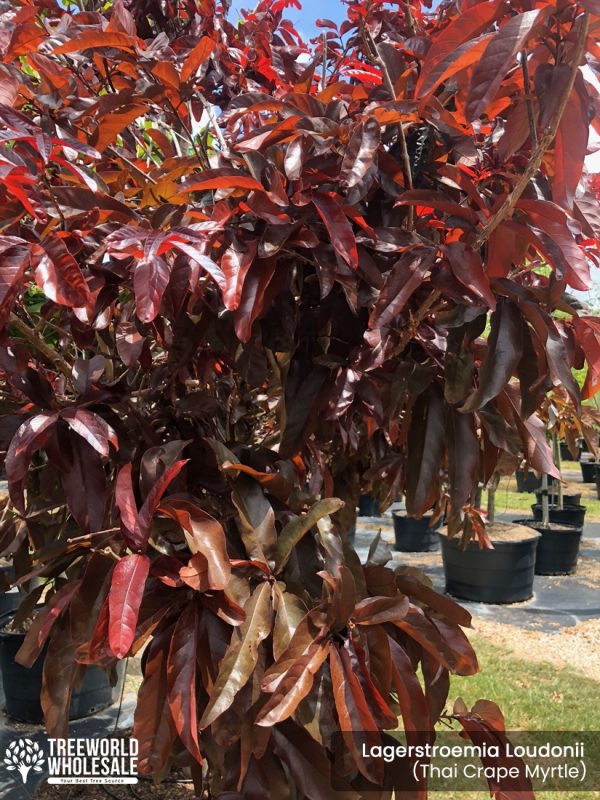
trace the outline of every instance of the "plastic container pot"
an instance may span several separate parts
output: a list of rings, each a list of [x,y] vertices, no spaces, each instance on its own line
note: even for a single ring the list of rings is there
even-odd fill
[[[535,473],[530,470],[526,473],[522,470],[517,470],[515,474],[517,487],[517,492],[522,493],[532,493],[541,487],[542,482],[542,478],[535,475]]]
[[[582,481],[585,483],[595,483],[596,465],[596,461],[587,461],[581,460],[580,465],[582,476]]]
[[[28,669],[16,663],[14,659],[25,638],[26,634],[0,631],[0,669],[5,697],[5,709],[7,714],[17,721],[34,724],[43,724],[43,715],[40,703],[43,665],[47,648],[45,647],[32,667]],[[97,666],[89,666],[79,687],[73,690],[69,718],[76,719],[89,716],[106,708],[118,699],[124,677],[124,662],[119,662],[117,669],[118,680],[115,686],[111,686],[108,674]],[[4,627],[9,621],[12,615],[6,615],[0,622],[0,626]]]
[[[373,517],[380,516],[381,512],[379,499],[370,495],[361,495],[359,502],[358,516],[362,516]]]
[[[568,575],[576,572],[582,534],[582,528],[575,526],[569,526],[562,524],[552,524],[550,528],[544,528],[539,520],[515,520],[516,523],[529,526],[541,534],[537,551],[535,573],[539,575]]]
[[[563,506],[581,506],[581,492],[576,494],[563,494]],[[558,505],[558,494],[554,493],[551,489],[548,494],[550,505]],[[541,504],[542,498],[542,493],[541,489],[536,491],[537,504]]]
[[[446,583],[446,592],[461,599],[490,604],[506,604],[526,601],[532,597],[535,570],[536,554],[540,534],[530,529],[532,535],[527,535],[525,526],[521,541],[495,541],[492,536],[494,550],[481,549],[477,543],[471,541],[465,550],[459,539],[449,539],[444,535],[440,535]]]
[[[550,505],[549,510],[549,522],[576,526],[583,529],[587,508],[584,506],[571,506],[565,505],[562,510],[557,506]],[[534,520],[538,521],[542,521],[542,505],[541,503],[532,505],[532,509]]]
[[[403,552],[426,552],[438,549],[439,545],[439,539],[437,532],[441,525],[441,518],[431,527],[432,514],[419,519],[408,516],[403,512],[395,511],[393,515],[395,538],[395,550]]]

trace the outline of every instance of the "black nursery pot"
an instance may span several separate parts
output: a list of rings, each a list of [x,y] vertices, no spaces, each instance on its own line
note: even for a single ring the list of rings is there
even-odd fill
[[[0,618],[16,610],[20,604],[22,597],[18,590],[14,589],[9,591],[0,593]],[[10,583],[15,579],[14,571],[11,565],[4,565],[0,567],[0,571],[5,579]]]
[[[379,516],[381,512],[379,499],[370,495],[360,495],[358,515],[361,516]]]
[[[578,461],[580,457],[581,451],[581,445],[579,444],[575,457],[572,454],[566,442],[560,442],[560,453],[562,461],[571,461],[573,460]]]
[[[583,528],[575,526],[562,524],[554,524],[549,528],[544,528],[540,520],[523,519],[525,520],[515,520],[515,523],[528,526],[542,534],[538,546],[536,559],[535,574],[540,575],[566,575],[573,574],[576,570]]]
[[[563,505],[568,506],[581,506],[581,493],[576,494],[563,494]],[[559,495],[550,490],[549,495],[549,501],[551,505],[557,505]],[[542,496],[542,490],[537,490],[536,492],[537,504],[541,504]]]
[[[408,516],[402,512],[394,511],[393,515],[395,538],[395,549],[402,552],[426,552],[436,550],[439,546],[439,538],[436,532],[441,527],[441,517],[431,528],[430,525],[433,515],[428,515],[420,519]]]
[[[549,522],[554,523],[572,525],[583,529],[587,508],[584,506],[572,506],[566,505],[561,509],[554,505],[550,505],[549,512]],[[542,521],[542,504],[538,503],[531,506],[533,515],[535,521]]]
[[[5,709],[7,714],[17,721],[34,724],[43,724],[43,715],[40,703],[43,665],[47,647],[45,647],[30,670],[16,663],[14,659],[25,638],[26,634],[0,631],[0,669],[5,697]],[[124,678],[124,662],[119,662],[117,666],[118,679],[115,687],[111,686],[107,673],[94,665],[87,667],[81,686],[73,690],[70,709],[69,719],[77,719],[89,716],[108,707],[118,699]],[[11,615],[7,615],[0,622],[3,627],[8,623]]]
[[[526,473],[522,470],[517,470],[515,474],[517,487],[517,492],[522,493],[532,493],[541,487],[542,483],[542,478],[535,475],[531,470]]]
[[[532,598],[536,551],[540,535],[518,541],[494,541],[494,550],[481,549],[477,543],[471,541],[465,550],[459,539],[450,539],[446,536],[440,535],[443,561],[446,579],[446,592],[460,599],[490,604],[507,604],[525,601]]]
[[[580,461],[580,465],[582,476],[582,481],[585,483],[595,483],[596,467],[596,462],[592,461]]]

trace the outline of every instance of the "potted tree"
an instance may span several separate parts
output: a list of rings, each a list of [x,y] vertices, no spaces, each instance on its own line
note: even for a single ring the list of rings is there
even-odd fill
[[[541,535],[521,523],[507,524],[496,521],[496,493],[502,472],[497,468],[487,484],[488,497],[485,533],[487,547],[481,547],[478,542],[472,541],[465,543],[441,533],[442,553],[447,592],[457,597],[471,601],[495,604],[503,604],[527,601],[532,597],[537,546]],[[483,520],[474,518],[475,525],[483,526]],[[510,463],[506,468],[509,475],[514,468]]]
[[[379,497],[405,495],[408,514],[418,517],[443,504],[450,535],[491,545],[474,498],[480,478],[487,482],[503,453],[525,457],[531,469],[558,477],[538,411],[548,386],[561,384],[578,397],[570,368],[588,364],[589,393],[600,375],[597,320],[567,303],[562,290],[589,286],[589,259],[597,258],[585,204],[574,210],[587,138],[590,87],[580,76],[596,18],[588,7],[538,4],[524,12],[506,4],[443,5],[432,15],[425,4],[409,3],[404,14],[384,2],[351,1],[344,25],[321,21],[325,34],[309,47],[284,16],[287,0],[261,0],[252,11],[227,18],[228,3],[182,4],[177,11],[120,2],[84,11],[36,0],[20,14],[3,9],[11,39],[3,60],[8,105],[0,105],[2,214],[0,308],[3,391],[15,406],[1,421],[11,504],[26,533],[13,552],[17,581],[39,575],[57,605],[45,605],[31,658],[47,643],[41,701],[50,735],[67,735],[68,699],[81,665],[106,668],[146,647],[135,722],[141,773],[164,776],[174,751],[194,776],[197,794],[272,797],[328,800],[334,785],[354,796],[400,785],[394,771],[364,759],[356,720],[376,745],[399,725],[430,738],[446,703],[449,673],[473,674],[478,664],[464,633],[470,614],[413,577],[394,571],[377,541],[363,565],[348,544],[364,471],[380,473]],[[473,737],[498,725],[493,705],[455,716]],[[44,296],[38,308],[25,302],[34,285]],[[547,82],[559,67],[559,90]],[[47,517],[35,517],[42,498]]]

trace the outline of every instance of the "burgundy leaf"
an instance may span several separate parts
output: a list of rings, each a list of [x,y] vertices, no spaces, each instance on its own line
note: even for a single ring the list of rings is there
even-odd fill
[[[522,326],[521,317],[517,308],[511,303],[503,301],[498,306],[491,319],[491,330],[488,342],[487,353],[479,371],[479,386],[470,396],[460,410],[464,412],[473,411],[481,408],[499,394],[516,372],[523,351]]]
[[[30,245],[22,239],[10,236],[0,236],[0,329],[4,328],[17,295],[23,287],[23,279],[30,263]]]
[[[503,25],[488,44],[474,72],[467,100],[466,113],[468,119],[473,120],[480,116],[494,98],[499,87],[514,62],[516,56],[524,47],[538,22],[546,15],[546,9],[535,9],[515,16]]]
[[[163,295],[168,285],[171,269],[170,265],[160,256],[145,257],[139,261],[135,269],[134,280],[134,285],[137,316],[143,322],[151,322],[155,319],[159,312]]]
[[[364,122],[359,123],[348,144],[340,170],[340,183],[350,189],[360,183],[374,162],[376,153],[379,148],[381,133],[379,124],[375,118],[370,117]]]
[[[61,412],[61,417],[70,427],[74,431],[102,456],[107,457],[109,453],[109,442],[118,451],[118,440],[115,432],[109,424],[97,414],[82,408],[73,408]]]
[[[47,440],[58,418],[57,414],[51,413],[42,413],[30,418],[23,423],[11,440],[5,460],[5,465],[9,492],[12,502],[21,513],[25,513],[24,494],[24,486],[32,456],[37,450],[42,448]]]
[[[38,285],[45,295],[58,304],[70,307],[82,307],[87,305],[91,299],[89,288],[79,265],[62,240],[55,237],[43,242],[45,253],[35,270],[35,278]]]
[[[109,604],[109,643],[111,650],[117,658],[123,658],[127,656],[134,640],[140,607],[150,566],[150,560],[147,555],[133,554],[121,558],[114,570],[108,598]]]
[[[356,241],[352,227],[345,214],[342,205],[334,196],[321,193],[314,193],[312,200],[330,236],[334,248],[349,266],[356,269],[358,265],[358,254]]]
[[[170,644],[167,667],[167,681],[168,703],[176,730],[186,748],[198,762],[202,763],[199,745],[197,720],[196,687],[197,656],[198,644],[198,615],[196,602],[192,601],[186,606],[176,622]]]

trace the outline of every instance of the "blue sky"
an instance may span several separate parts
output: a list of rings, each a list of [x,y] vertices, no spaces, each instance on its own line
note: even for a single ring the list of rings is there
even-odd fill
[[[338,23],[346,18],[346,6],[339,0],[299,0],[302,4],[302,11],[290,6],[285,15],[291,19],[302,34],[308,37],[313,37],[318,31],[314,24],[315,20],[319,18],[328,18]]]

